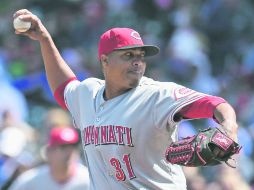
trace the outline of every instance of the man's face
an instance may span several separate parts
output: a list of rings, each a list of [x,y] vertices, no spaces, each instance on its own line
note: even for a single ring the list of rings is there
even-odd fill
[[[51,164],[64,165],[68,164],[72,162],[76,159],[77,153],[77,149],[76,145],[72,145],[68,144],[70,145],[57,145],[50,147],[47,148],[47,156],[48,160]]]
[[[106,82],[124,88],[128,89],[130,88],[134,88],[138,85],[141,78],[144,74],[146,68],[146,64],[144,60],[145,55],[145,51],[140,48],[134,48],[136,49],[118,50],[114,51],[108,55],[107,56],[107,62],[103,64],[103,68]]]

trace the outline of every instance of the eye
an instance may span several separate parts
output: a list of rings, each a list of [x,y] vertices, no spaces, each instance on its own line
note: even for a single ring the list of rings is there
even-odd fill
[[[135,56],[142,61],[144,61],[145,57],[145,52],[141,52]]]
[[[134,58],[139,59],[143,61],[145,57],[145,52],[143,51],[137,54],[135,54],[135,53],[131,51],[129,51],[125,52],[122,56],[121,54],[121,58],[125,61],[128,61],[136,59]]]
[[[135,55],[131,52],[127,52],[121,56],[123,59],[127,61],[132,59],[134,56]]]
[[[145,52],[141,52],[140,57],[143,58],[145,57]]]

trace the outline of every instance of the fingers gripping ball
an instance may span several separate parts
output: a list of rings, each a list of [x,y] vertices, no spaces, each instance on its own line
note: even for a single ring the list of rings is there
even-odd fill
[[[221,129],[217,128],[208,128],[204,130],[200,130],[198,134],[190,137],[187,137],[183,139],[173,143],[167,148],[166,153],[166,158],[169,163],[192,167],[203,166],[210,166],[220,164],[223,162],[234,168],[235,166],[229,164],[228,161],[232,155],[239,153],[241,147],[224,133]],[[215,153],[215,150],[219,150],[223,152],[222,156]]]
[[[19,32],[25,32],[30,29],[31,25],[31,22],[21,20],[20,17],[16,17],[13,22],[14,29]]]

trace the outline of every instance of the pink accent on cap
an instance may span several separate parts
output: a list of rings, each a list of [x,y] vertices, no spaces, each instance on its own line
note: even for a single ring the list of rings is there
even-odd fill
[[[100,59],[102,54],[108,54],[115,50],[126,49],[136,48],[140,47],[144,49],[146,53],[146,56],[150,56],[155,55],[159,52],[159,48],[157,46],[151,45],[144,45],[144,44],[138,32],[130,28],[112,28],[101,35],[98,47],[98,57],[100,61]]]
[[[49,136],[48,146],[62,145],[69,144],[76,144],[79,140],[79,136],[78,132],[74,129],[69,127],[54,127],[56,128],[52,128],[50,132],[50,138]]]

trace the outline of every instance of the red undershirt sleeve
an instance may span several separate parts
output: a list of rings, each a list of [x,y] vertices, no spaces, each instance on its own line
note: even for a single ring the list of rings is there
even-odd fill
[[[67,107],[65,103],[64,96],[64,90],[68,83],[74,80],[78,80],[77,79],[76,77],[73,77],[69,79],[62,84],[54,91],[54,95],[55,99],[60,106],[64,109],[67,109]]]
[[[181,116],[186,119],[206,118],[214,118],[214,110],[216,107],[218,105],[227,101],[223,99],[223,98],[215,96],[206,96],[184,107],[180,112]]]

